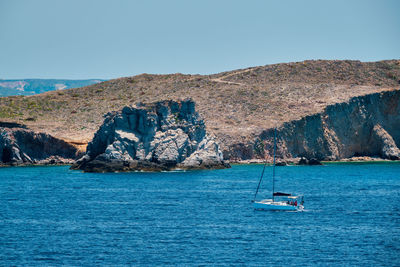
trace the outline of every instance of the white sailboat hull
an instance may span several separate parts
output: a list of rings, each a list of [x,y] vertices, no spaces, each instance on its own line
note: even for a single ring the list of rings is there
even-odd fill
[[[301,211],[304,209],[302,205],[296,205],[298,206],[287,204],[286,202],[282,201],[275,201],[275,202],[271,200],[263,200],[261,201],[255,201],[253,204],[254,208],[257,210],[277,211]]]

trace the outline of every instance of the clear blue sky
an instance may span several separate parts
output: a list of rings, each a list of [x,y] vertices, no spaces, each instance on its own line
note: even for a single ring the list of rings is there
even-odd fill
[[[298,0],[289,1],[265,0],[242,1],[226,0],[171,0],[113,1],[93,0],[0,0],[0,79],[37,78],[64,78],[71,79],[102,78],[106,79],[145,73],[194,73],[207,74],[253,66],[310,59],[355,59],[363,61],[373,61],[387,59],[400,59],[400,1],[378,0],[348,0],[316,1]]]

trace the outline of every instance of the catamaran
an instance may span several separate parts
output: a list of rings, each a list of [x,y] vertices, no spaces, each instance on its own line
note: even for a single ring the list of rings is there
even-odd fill
[[[266,163],[264,164],[261,176],[253,199],[253,203],[254,209],[258,210],[279,211],[304,211],[304,197],[301,195],[297,196],[287,193],[279,192],[275,192],[275,180],[276,146],[276,129],[274,129],[274,151],[273,164],[272,187],[272,199],[265,199],[256,201],[257,194],[259,190],[264,174]]]

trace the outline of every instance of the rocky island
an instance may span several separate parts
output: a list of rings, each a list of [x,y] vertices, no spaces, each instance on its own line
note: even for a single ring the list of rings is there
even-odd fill
[[[138,102],[149,103],[163,102],[167,99],[177,100],[184,98],[189,98],[196,102],[196,110],[203,119],[208,133],[214,135],[225,160],[232,162],[262,162],[266,159],[271,160],[272,148],[271,144],[273,127],[278,129],[278,156],[282,161],[297,163],[303,157],[302,163],[324,161],[348,160],[359,159],[364,160],[374,159],[399,160],[400,132],[399,88],[400,84],[400,60],[389,60],[373,62],[363,62],[351,60],[306,60],[308,61],[266,65],[208,75],[169,74],[165,75],[145,74],[115,79],[79,88],[53,91],[31,96],[20,96],[0,97],[0,121],[4,123],[15,123],[23,125],[37,133],[41,132],[70,143],[83,151],[91,140],[95,141],[94,135],[102,124],[104,114],[114,114],[114,111]],[[90,152],[87,157],[100,156],[103,152],[97,155]],[[142,158],[148,156],[147,147]],[[93,145],[89,145],[90,150],[94,151]],[[142,153],[140,146],[136,153]]]
[[[191,99],[180,101],[161,101],[150,104],[139,104],[135,106],[126,106],[122,110],[106,114],[104,122],[95,134],[93,139],[88,145],[86,154],[70,168],[83,170],[87,172],[112,172],[141,170],[148,171],[157,171],[182,169],[226,168],[230,165],[225,163],[219,145],[214,138],[207,134],[204,122],[195,110],[195,104]]]

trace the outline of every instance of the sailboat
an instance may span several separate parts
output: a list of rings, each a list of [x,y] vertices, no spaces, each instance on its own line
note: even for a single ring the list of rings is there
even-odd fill
[[[279,192],[275,192],[275,180],[276,146],[276,127],[274,130],[274,151],[273,164],[272,187],[272,199],[265,199],[256,201],[257,194],[259,190],[264,174],[266,163],[264,164],[261,176],[254,196],[253,203],[254,209],[258,210],[279,211],[304,211],[304,197],[301,195],[297,196],[287,193]]]

